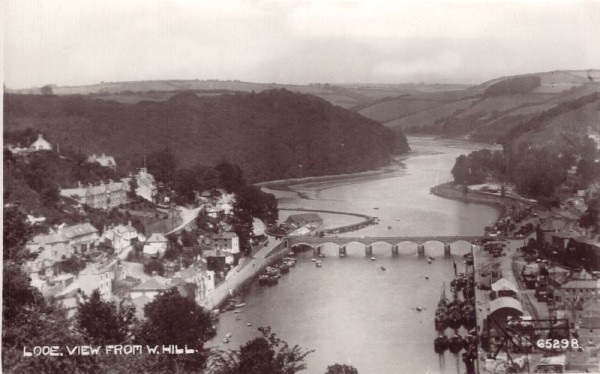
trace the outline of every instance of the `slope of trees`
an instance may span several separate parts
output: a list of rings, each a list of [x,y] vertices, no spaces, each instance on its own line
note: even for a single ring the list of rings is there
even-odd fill
[[[22,130],[31,127],[46,134],[49,141],[86,154],[102,152],[116,156],[120,166],[141,166],[144,155],[168,147],[186,168],[198,163],[214,165],[224,161],[239,165],[249,182],[361,171],[386,164],[393,153],[405,152],[409,149],[403,133],[395,133],[376,122],[331,104],[314,96],[294,93],[284,90],[271,90],[258,93],[198,97],[191,93],[176,95],[164,102],[141,102],[137,104],[125,104],[79,96],[5,95],[5,126],[9,131]],[[155,176],[161,178],[174,169],[165,168]],[[155,160],[147,157],[147,163],[150,168]]]

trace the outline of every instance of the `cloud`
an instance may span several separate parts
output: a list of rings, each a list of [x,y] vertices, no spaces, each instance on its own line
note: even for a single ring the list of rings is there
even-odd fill
[[[12,1],[5,6],[5,81],[9,87],[40,86],[44,84],[75,85],[105,81],[163,79],[229,79],[289,83],[330,82],[406,82],[411,81],[476,83],[503,75],[559,69],[583,69],[593,67],[600,59],[600,2],[508,1],[376,1],[232,1],[225,4],[217,1],[167,0],[93,1],[57,0],[50,2],[38,0]]]

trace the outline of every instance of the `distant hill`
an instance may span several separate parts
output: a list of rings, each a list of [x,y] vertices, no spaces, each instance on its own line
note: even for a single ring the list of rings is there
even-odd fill
[[[600,91],[600,70],[587,70],[585,71],[557,71],[498,78],[484,83],[461,90],[438,91],[431,93],[419,92],[391,98],[376,100],[370,105],[364,104],[357,108],[362,115],[379,121],[391,128],[400,128],[409,134],[432,134],[447,137],[458,137],[481,142],[500,142],[514,128],[555,107],[572,102],[586,96]],[[592,124],[586,121],[586,126]]]
[[[98,84],[79,86],[58,86],[50,84],[43,87],[36,87],[24,89],[17,89],[5,88],[6,93],[40,95],[47,91],[59,96],[70,95],[85,95],[104,100],[111,100],[124,103],[137,103],[141,101],[164,101],[177,94],[184,92],[192,92],[199,96],[212,96],[226,93],[243,92],[259,92],[275,89],[286,89],[290,91],[318,96],[334,104],[345,108],[349,108],[366,104],[386,98],[412,93],[444,91],[465,89],[470,86],[455,84],[326,84],[294,85],[270,83],[257,83],[234,80],[163,80],[153,81],[102,82]]]
[[[280,89],[260,92],[202,96],[192,93],[178,93],[164,101],[141,101],[135,105],[85,96],[30,95],[6,94],[4,100],[4,131],[13,132],[29,128],[43,132],[52,144],[59,143],[61,148],[85,154],[104,153],[116,156],[118,164],[125,169],[141,165],[144,154],[169,147],[176,155],[183,167],[198,164],[214,165],[226,161],[240,165],[249,181],[259,181],[362,171],[386,164],[394,153],[406,152],[409,148],[405,138],[401,132],[393,131],[358,114],[333,105],[321,98]]]

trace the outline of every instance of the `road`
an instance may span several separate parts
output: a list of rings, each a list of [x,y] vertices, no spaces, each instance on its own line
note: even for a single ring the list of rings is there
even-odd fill
[[[207,299],[204,306],[209,309],[213,309],[224,301],[242,284],[247,280],[253,277],[260,272],[262,268],[266,265],[266,256],[277,246],[282,242],[273,237],[269,237],[269,241],[267,245],[262,248],[252,256],[249,260],[239,264],[238,266],[230,271],[226,277],[226,280],[219,284]]]

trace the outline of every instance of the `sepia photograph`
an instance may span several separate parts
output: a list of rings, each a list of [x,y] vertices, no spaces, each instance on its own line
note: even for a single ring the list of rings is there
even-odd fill
[[[230,0],[52,0],[6,0],[2,2],[3,158],[2,373],[274,374],[401,374],[600,373],[600,0]]]

